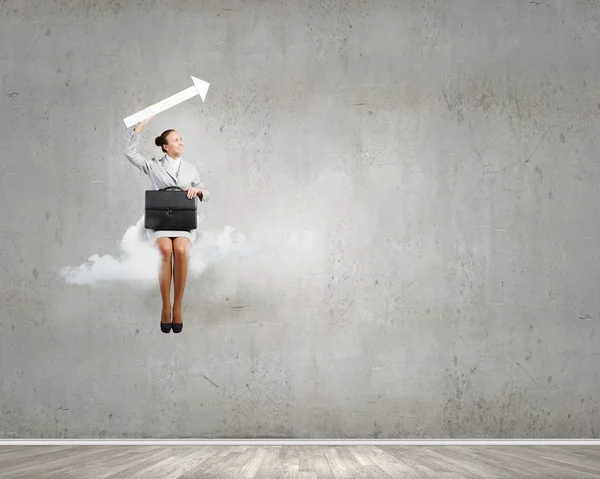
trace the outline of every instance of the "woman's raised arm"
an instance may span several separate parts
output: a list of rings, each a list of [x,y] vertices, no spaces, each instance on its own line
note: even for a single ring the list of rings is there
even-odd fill
[[[148,174],[150,170],[150,161],[138,152],[138,147],[141,133],[148,122],[155,116],[153,115],[137,124],[130,134],[127,142],[125,154],[128,160],[134,165],[146,174]]]

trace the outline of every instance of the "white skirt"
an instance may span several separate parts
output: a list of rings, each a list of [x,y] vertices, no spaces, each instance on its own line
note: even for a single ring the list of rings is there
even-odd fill
[[[158,230],[146,229],[146,236],[149,242],[153,245],[158,238],[165,237],[184,237],[189,239],[192,244],[196,240],[196,230],[184,230],[180,231],[164,230]]]

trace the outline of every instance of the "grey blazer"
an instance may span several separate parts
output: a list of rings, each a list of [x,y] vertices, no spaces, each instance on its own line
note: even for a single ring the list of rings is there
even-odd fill
[[[173,176],[165,169],[164,164],[166,160],[166,154],[159,158],[153,157],[149,160],[138,152],[138,148],[140,136],[133,128],[127,140],[126,151],[126,156],[129,161],[147,175],[150,179],[152,187],[156,190],[171,186],[176,186],[185,190],[191,187],[202,189],[202,202],[208,201],[210,197],[210,192],[205,189],[205,185],[200,176],[195,165],[187,162],[182,157],[179,172],[177,176]]]

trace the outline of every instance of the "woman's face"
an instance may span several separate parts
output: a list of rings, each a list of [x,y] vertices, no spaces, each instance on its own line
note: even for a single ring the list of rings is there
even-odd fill
[[[182,154],[184,146],[183,141],[180,135],[175,130],[167,135],[167,142],[168,142],[165,146],[166,151],[168,155],[172,158],[176,158]]]

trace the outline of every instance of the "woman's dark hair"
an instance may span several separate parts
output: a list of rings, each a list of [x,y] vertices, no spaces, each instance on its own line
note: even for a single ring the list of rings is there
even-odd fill
[[[165,152],[164,145],[168,144],[167,137],[171,132],[176,131],[173,129],[168,129],[163,132],[160,136],[156,137],[155,142],[156,146],[161,147],[162,151]]]

